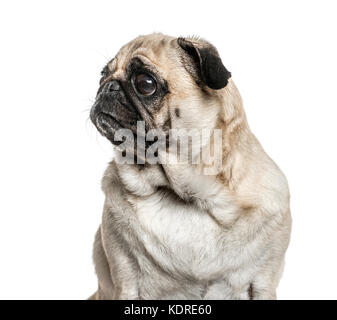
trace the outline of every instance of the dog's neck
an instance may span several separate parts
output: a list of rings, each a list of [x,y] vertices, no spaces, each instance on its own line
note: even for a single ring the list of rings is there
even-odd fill
[[[135,163],[130,165],[117,165],[125,178],[123,182],[128,186],[130,190],[138,195],[142,194],[147,195],[155,190],[159,187],[166,187],[172,189],[181,199],[188,200],[195,193],[193,184],[197,183],[195,177],[205,176],[200,181],[204,181],[205,184],[217,184],[224,186],[230,191],[234,191],[246,169],[244,160],[250,155],[254,137],[250,131],[243,108],[240,95],[233,82],[231,81],[228,87],[221,93],[222,107],[220,110],[218,119],[214,129],[221,129],[222,148],[221,151],[221,163],[206,164],[208,159],[199,155],[200,163],[176,164],[151,164],[145,161],[144,164]],[[212,135],[202,149],[208,149],[215,153],[214,138]]]

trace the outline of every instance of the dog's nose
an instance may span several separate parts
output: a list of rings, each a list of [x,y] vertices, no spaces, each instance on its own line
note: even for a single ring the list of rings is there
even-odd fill
[[[106,91],[110,93],[111,92],[120,90],[120,85],[118,81],[117,80],[113,80],[109,82],[105,85],[107,86]]]
[[[121,90],[121,86],[118,80],[113,79],[101,85],[98,90],[97,95],[98,96],[101,94],[107,96],[114,95],[114,93],[119,91]]]

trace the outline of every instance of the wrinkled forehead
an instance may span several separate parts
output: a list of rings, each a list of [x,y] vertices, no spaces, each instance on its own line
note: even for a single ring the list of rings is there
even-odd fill
[[[168,74],[169,70],[176,65],[177,53],[177,42],[175,38],[159,34],[157,35],[143,36],[139,37],[122,47],[113,60],[108,63],[108,70],[117,77],[124,74],[130,62],[133,58],[138,58],[144,62],[155,66],[163,72]]]

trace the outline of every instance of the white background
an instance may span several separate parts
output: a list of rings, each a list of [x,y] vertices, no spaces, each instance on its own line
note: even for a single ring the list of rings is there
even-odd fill
[[[337,299],[337,268],[336,245],[337,241],[336,174],[337,153],[336,148],[337,97],[336,92],[337,66],[337,6],[335,1],[158,1],[60,1],[2,1],[0,7],[0,137],[1,141],[0,176],[0,299],[85,299],[96,290],[96,279],[91,256],[94,234],[100,222],[103,199],[99,181],[112,154],[112,147],[96,131],[88,120],[89,110],[94,99],[102,67],[127,42],[138,35],[159,31],[173,36],[200,35],[214,44],[242,94],[250,126],[268,153],[288,176],[292,197],[293,230],[285,271],[278,290],[279,299]]]

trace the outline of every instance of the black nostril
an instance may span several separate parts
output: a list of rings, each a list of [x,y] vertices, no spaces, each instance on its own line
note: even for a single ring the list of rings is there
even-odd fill
[[[113,80],[107,84],[108,86],[108,92],[118,91],[120,88],[119,82],[117,80]]]

